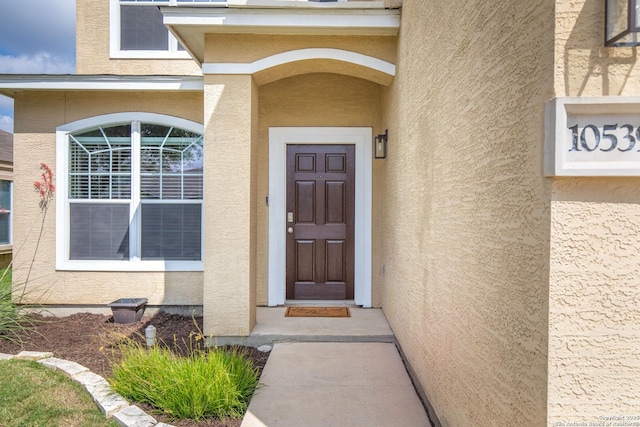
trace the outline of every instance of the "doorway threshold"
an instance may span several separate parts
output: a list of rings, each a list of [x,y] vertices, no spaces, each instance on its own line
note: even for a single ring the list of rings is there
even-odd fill
[[[292,306],[298,306],[321,307],[358,307],[353,300],[286,300],[284,305],[285,307]]]
[[[395,342],[395,337],[381,308],[366,308],[356,307],[350,308],[350,318],[295,317],[285,317],[286,307],[279,306],[275,307],[256,307],[256,324],[249,337],[207,337],[207,345],[219,346],[228,344],[235,345],[245,345],[257,347],[266,344],[271,345],[275,342],[382,342],[391,343]],[[338,302],[344,303],[346,301],[342,300]]]

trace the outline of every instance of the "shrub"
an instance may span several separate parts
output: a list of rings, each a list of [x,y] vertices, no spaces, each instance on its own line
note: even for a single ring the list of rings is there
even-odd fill
[[[0,269],[0,340],[5,339],[21,344],[21,336],[26,332],[34,329],[38,321],[31,314],[41,309],[41,305],[37,303],[38,295],[28,295],[38,291],[37,289],[27,290],[25,284],[18,284],[12,285],[12,268]],[[23,303],[24,299],[35,300],[36,302]]]
[[[12,286],[11,269],[1,270],[0,283],[0,337],[10,337],[16,329],[20,326],[18,311],[12,301]]]
[[[13,290],[12,287],[12,270],[9,268],[0,270],[0,339],[19,340],[19,333],[23,331],[28,325],[27,318],[17,308],[12,299]]]
[[[258,384],[258,373],[240,349],[235,349],[228,351],[217,348],[209,351],[197,350],[187,357],[177,356],[168,349],[161,346],[155,346],[148,349],[137,343],[130,342],[122,346],[122,361],[113,365],[113,373],[110,382],[114,390],[129,399],[149,404],[161,412],[173,418],[181,419],[188,418],[198,421],[203,418],[237,418],[244,415],[250,399]]]

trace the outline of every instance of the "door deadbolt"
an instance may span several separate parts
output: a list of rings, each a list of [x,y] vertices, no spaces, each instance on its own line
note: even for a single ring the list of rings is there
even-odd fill
[[[288,212],[287,215],[287,222],[289,223],[293,223],[294,221],[294,213],[292,212]]]

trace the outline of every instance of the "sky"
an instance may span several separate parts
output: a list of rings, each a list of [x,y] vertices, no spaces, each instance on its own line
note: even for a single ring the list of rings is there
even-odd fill
[[[0,0],[0,74],[75,74],[75,0]],[[13,133],[13,100],[0,95],[0,129]]]

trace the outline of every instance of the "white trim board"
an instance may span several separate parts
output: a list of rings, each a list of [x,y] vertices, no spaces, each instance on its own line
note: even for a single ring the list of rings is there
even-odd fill
[[[286,144],[354,144],[356,153],[355,190],[355,236],[354,282],[355,304],[371,308],[372,302],[371,273],[372,211],[372,129],[363,127],[270,127],[269,132],[269,209],[268,306],[284,305],[286,296]]]
[[[250,75],[271,68],[281,65],[294,62],[315,59],[324,59],[335,60],[350,63],[372,69],[391,76],[395,76],[396,72],[396,68],[394,64],[367,55],[345,50],[329,48],[309,48],[290,51],[277,54],[249,63],[204,63],[202,67],[203,74],[245,74]]]
[[[349,0],[333,0],[336,2],[315,2],[307,0],[227,0],[226,3],[229,8],[303,8],[307,9],[312,8],[336,9],[337,8],[344,9],[348,8],[355,9],[384,9],[384,2],[370,0],[365,3],[349,3]],[[335,4],[337,3],[345,3],[343,4]]]
[[[163,23],[174,33],[191,32],[200,36],[209,33],[281,34],[302,35],[352,35],[375,36],[397,36],[400,25],[400,18],[397,10],[355,9],[333,9],[321,8],[304,10],[296,8],[261,10],[253,9],[160,7],[164,17]]]
[[[204,76],[124,76],[102,75],[0,75],[0,92],[4,94],[24,90],[85,90],[110,91],[204,91]]]

